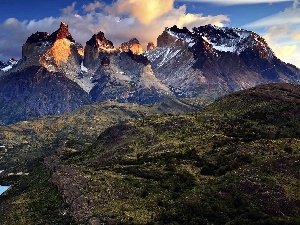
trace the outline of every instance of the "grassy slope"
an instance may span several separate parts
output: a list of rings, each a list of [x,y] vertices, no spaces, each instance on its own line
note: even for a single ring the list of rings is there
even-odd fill
[[[85,106],[73,112],[65,114],[61,116],[50,116],[38,120],[26,121],[7,126],[0,126],[0,145],[5,145],[7,152],[0,151],[0,169],[4,169],[8,168],[12,171],[17,172],[24,163],[29,163],[37,158],[41,158],[53,153],[64,154],[61,150],[66,151],[75,151],[81,149],[74,149],[62,148],[66,145],[77,143],[77,147],[81,148],[93,142],[99,134],[106,128],[116,124],[138,118],[155,114],[162,114],[166,113],[175,114],[180,114],[194,111],[206,103],[201,102],[196,99],[171,100],[151,106],[110,102],[96,104]]]
[[[0,127],[0,145],[5,145],[7,149],[0,149],[0,169],[5,169],[5,172],[0,175],[0,184],[9,184],[19,180],[20,176],[5,176],[10,172],[26,172],[30,175],[21,177],[21,181],[16,183],[11,190],[4,195],[0,197],[0,218],[1,224],[45,224],[45,220],[49,224],[63,224],[61,219],[66,217],[61,214],[69,215],[65,211],[65,205],[55,187],[48,182],[50,175],[41,164],[44,157],[51,155],[58,155],[62,156],[82,150],[91,145],[102,131],[108,127],[113,125],[141,117],[155,114],[168,113],[179,114],[197,110],[204,103],[197,100],[171,100],[152,106],[141,106],[134,104],[125,104],[110,102],[85,106],[73,112],[65,114],[61,116],[53,116],[47,117],[37,120],[21,122],[16,124]],[[44,203],[48,198],[52,199],[51,204]],[[65,224],[69,224],[69,219],[66,219]],[[51,207],[57,210],[48,210]],[[40,223],[35,220],[39,218]],[[49,220],[52,216],[53,220]]]
[[[83,192],[83,196],[93,196],[93,215],[104,222],[130,224],[287,224],[298,224],[300,220],[300,196],[298,190],[300,186],[300,144],[299,135],[300,117],[298,113],[300,109],[300,88],[288,85],[268,85],[226,97],[209,106],[197,114],[173,116],[152,116],[109,128],[98,137],[98,143],[93,145],[87,152],[65,159],[63,163],[74,168],[91,182],[90,187]]]
[[[61,156],[60,160],[61,166],[55,174],[60,174],[68,169],[77,172],[66,174],[74,182],[72,188],[80,189],[81,197],[89,200],[88,204],[79,206],[72,201],[70,213],[85,224],[92,217],[108,224],[264,224],[300,224],[300,164],[299,157],[300,142],[299,138],[300,114],[300,86],[272,84],[237,93],[223,98],[198,113],[182,115],[156,115],[142,118],[113,126],[101,133],[97,141],[80,151]],[[17,197],[11,204],[23,199],[16,194],[17,190],[12,189],[6,196]],[[77,142],[70,142],[65,148],[78,148]],[[12,214],[8,211],[4,210],[1,218],[8,218]],[[35,188],[32,178],[23,178]],[[90,211],[88,215],[82,215],[80,210]],[[28,218],[25,213],[19,212],[23,219]],[[86,183],[83,188],[80,181],[84,179]],[[39,198],[40,209],[45,208]],[[62,211],[64,206],[60,201]],[[15,211],[21,210],[15,206]],[[43,216],[44,222],[48,218]],[[51,196],[55,197],[57,192]],[[41,215],[38,210],[37,215]]]

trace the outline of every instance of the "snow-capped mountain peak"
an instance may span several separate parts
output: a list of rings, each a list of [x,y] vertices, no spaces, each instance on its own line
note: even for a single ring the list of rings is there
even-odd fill
[[[264,39],[255,33],[254,32],[238,28],[219,27],[214,25],[207,25],[203,26],[192,28],[192,32],[185,27],[181,29],[176,26],[170,28],[166,28],[164,32],[160,37],[161,40],[159,40],[158,47],[169,46],[177,40],[186,43],[189,47],[193,47],[196,43],[203,42],[206,47],[216,52],[230,52],[239,55],[247,49],[258,50],[261,56],[269,60],[273,58],[274,54],[267,44]],[[166,34],[170,35],[168,38]]]

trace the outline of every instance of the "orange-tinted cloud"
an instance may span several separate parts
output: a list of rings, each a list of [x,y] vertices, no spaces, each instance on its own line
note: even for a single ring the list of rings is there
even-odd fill
[[[129,15],[134,18],[135,18],[144,24],[149,24],[153,22],[158,18],[167,13],[173,9],[174,1],[175,0],[149,0],[145,1],[137,0],[118,0],[117,2],[110,7],[112,11],[116,12],[118,15],[125,14]]]
[[[294,30],[291,25],[286,24],[285,25],[270,27],[267,31],[264,37],[269,45],[272,49],[277,57],[283,61],[286,62],[293,64],[300,68],[300,59],[299,54],[300,50],[299,46],[300,34],[300,30]]]

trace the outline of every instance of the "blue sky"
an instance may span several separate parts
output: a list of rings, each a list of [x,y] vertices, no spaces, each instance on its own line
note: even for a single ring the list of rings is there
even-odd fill
[[[127,41],[133,37],[137,37],[144,46],[150,41],[155,42],[157,37],[165,28],[176,24],[180,27],[185,26],[189,28],[204,25],[209,23],[222,26],[238,27],[254,31],[265,38],[277,56],[286,62],[292,63],[300,67],[300,11],[297,0],[189,0],[127,0],[101,1],[67,0],[61,1],[45,0],[41,1],[33,0],[26,1],[22,0],[0,0],[0,60],[5,61],[12,57],[21,58],[21,48],[28,36],[37,31],[46,31],[50,33],[58,29],[60,22],[63,21],[69,24],[69,29],[75,40],[84,45],[91,36],[101,30],[117,46],[122,42]]]
[[[0,186],[0,195],[4,192],[10,187],[7,186]]]

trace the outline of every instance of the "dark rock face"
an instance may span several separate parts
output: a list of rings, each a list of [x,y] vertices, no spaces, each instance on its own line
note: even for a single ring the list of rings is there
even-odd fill
[[[109,57],[105,56],[104,56],[101,61],[101,65],[105,66],[109,66],[110,65],[110,61]]]
[[[26,42],[27,43],[32,43],[30,44],[36,43],[50,41],[50,34],[47,32],[35,32],[37,33],[33,34],[29,37],[28,38]]]
[[[104,33],[100,31],[98,34],[94,34],[90,40],[86,42],[86,45],[84,51],[84,66],[88,67],[88,68],[97,66],[99,62],[102,64],[103,57],[101,58],[102,55],[105,55],[105,53],[110,53],[115,51],[113,43],[107,39],[104,35]],[[100,57],[100,62],[99,60]]]
[[[93,80],[96,84],[90,93],[92,100],[98,102],[110,100],[121,102],[132,102],[140,104],[145,104],[156,103],[171,95],[169,89],[165,86],[155,77],[146,57],[140,55],[136,55],[130,52],[123,52],[109,55],[109,63],[103,64],[95,71]],[[102,61],[108,61],[105,56]]]
[[[0,124],[3,125],[29,119],[33,117],[38,117],[46,115],[57,115],[66,112],[72,111],[81,106],[91,103],[90,99],[87,93],[81,89],[78,85],[60,73],[55,73],[47,71],[45,68],[39,67],[30,67],[22,71],[10,74],[0,78],[1,87],[0,92],[0,101],[1,107]]]
[[[86,44],[92,47],[97,48],[102,47],[108,49],[113,49],[114,47],[113,43],[105,37],[103,32],[100,31],[98,34],[94,34],[90,40],[86,42]]]
[[[2,68],[6,66],[6,64],[4,62],[0,61],[0,68]]]
[[[140,63],[146,66],[150,64],[150,62],[146,56],[141,55],[137,55],[135,54],[131,51],[125,53],[130,57],[130,58],[138,63]]]

